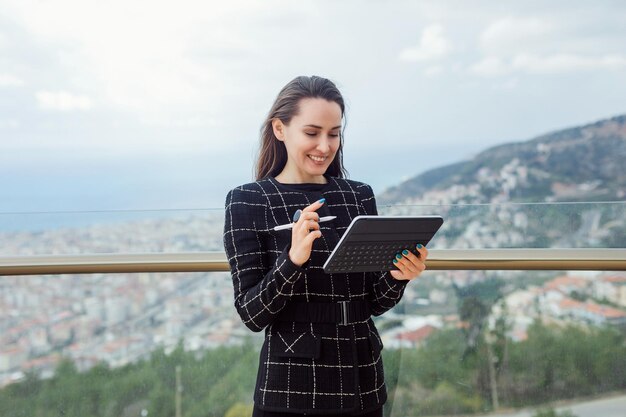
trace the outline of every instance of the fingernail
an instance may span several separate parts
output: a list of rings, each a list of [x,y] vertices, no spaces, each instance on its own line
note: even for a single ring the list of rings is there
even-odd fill
[[[295,213],[293,217],[293,222],[297,222],[300,217],[300,216],[302,212],[302,210],[298,209]]]
[[[402,257],[399,253],[398,255],[397,253],[396,258],[398,260],[402,259]]]
[[[409,254],[409,251],[405,249],[402,253],[404,254],[402,255],[406,255],[405,256]]]
[[[420,249],[424,246],[421,244],[417,244],[416,248],[417,247],[419,249]]]
[[[398,263],[398,260],[397,259],[393,259],[393,263],[396,264]]]
[[[323,198],[319,200],[318,199],[318,203],[324,203],[326,201],[325,198]]]

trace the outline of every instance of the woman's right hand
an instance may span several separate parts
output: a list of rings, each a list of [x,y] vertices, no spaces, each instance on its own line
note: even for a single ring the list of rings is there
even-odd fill
[[[308,261],[311,255],[312,247],[314,240],[322,236],[319,224],[319,215],[315,212],[324,205],[325,199],[322,199],[308,206],[302,210],[300,216],[295,223],[292,229],[292,240],[289,255],[290,260],[297,266],[301,266]]]

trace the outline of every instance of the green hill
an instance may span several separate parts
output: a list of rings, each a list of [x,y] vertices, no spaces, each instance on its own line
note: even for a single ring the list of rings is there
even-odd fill
[[[423,194],[425,200],[429,191],[445,191],[455,186],[478,186],[485,192],[476,198],[474,202],[487,203],[498,197],[497,201],[510,201],[517,202],[622,200],[626,194],[626,119],[626,114],[590,124],[549,133],[524,142],[501,145],[485,150],[470,160],[460,162],[428,171],[387,190],[377,197],[380,204],[397,204]],[[462,196],[455,199],[461,201]]]

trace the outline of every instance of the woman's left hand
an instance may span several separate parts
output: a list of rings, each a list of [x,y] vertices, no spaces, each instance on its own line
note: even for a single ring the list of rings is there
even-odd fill
[[[398,254],[394,260],[394,265],[399,269],[390,271],[393,278],[399,280],[412,280],[418,277],[426,268],[425,262],[428,256],[428,250],[423,245],[419,244],[416,248],[419,254],[419,257],[408,250],[404,250],[402,253]]]

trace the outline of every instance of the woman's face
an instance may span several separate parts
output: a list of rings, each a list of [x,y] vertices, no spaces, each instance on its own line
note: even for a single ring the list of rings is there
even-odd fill
[[[341,123],[342,115],[340,106],[336,102],[318,98],[307,98],[300,101],[298,114],[293,117],[288,125],[283,124],[280,120],[273,120],[274,133],[278,139],[284,142],[288,155],[288,159],[285,167],[278,177],[285,182],[325,182],[323,176],[329,166],[334,159],[340,144]]]

